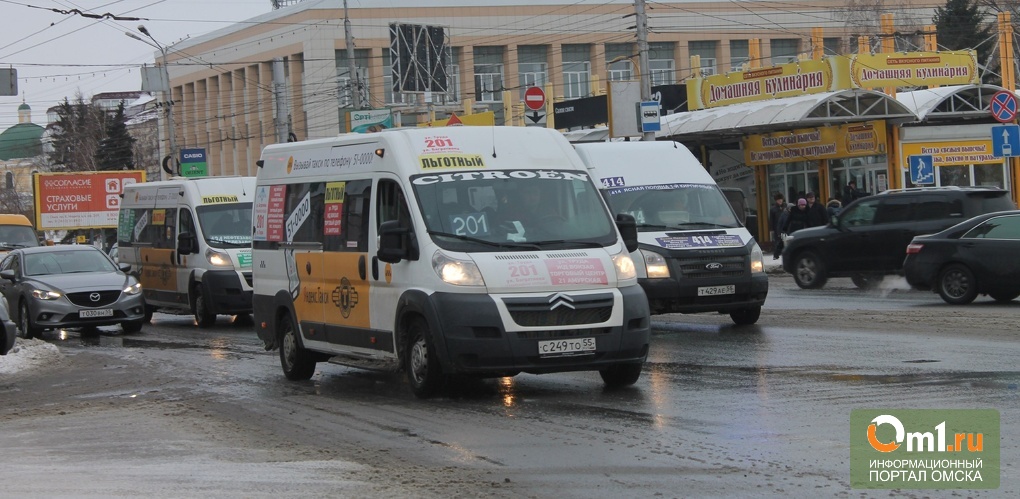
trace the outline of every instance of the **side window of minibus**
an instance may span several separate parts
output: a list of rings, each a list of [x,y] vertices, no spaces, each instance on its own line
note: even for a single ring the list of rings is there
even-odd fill
[[[342,236],[343,246],[340,251],[364,252],[368,250],[369,209],[371,201],[371,180],[366,180],[347,181],[343,210],[342,223]]]
[[[404,196],[400,187],[395,181],[384,179],[379,182],[378,193],[379,191],[377,208],[378,212],[376,227],[378,228],[383,222],[394,220],[398,221],[402,227],[411,227],[410,213]]]

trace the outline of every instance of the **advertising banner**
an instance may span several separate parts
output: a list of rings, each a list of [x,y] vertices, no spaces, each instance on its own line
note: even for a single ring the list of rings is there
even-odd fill
[[[181,175],[185,177],[200,177],[208,175],[208,170],[206,153],[204,148],[194,148],[190,149],[181,149]]]
[[[960,51],[956,52],[929,52],[856,54],[851,57],[850,68],[851,80],[855,88],[873,89],[887,87],[976,84],[980,82],[977,67],[976,53],[972,51]]]
[[[831,127],[820,127],[751,135],[743,139],[745,162],[749,166],[774,164],[790,162],[880,155],[886,153],[886,126],[884,121],[872,121]]]
[[[118,213],[124,186],[134,183],[145,181],[145,172],[140,170],[116,171],[67,173],[38,173],[34,175],[34,186],[36,221],[36,230],[66,230],[84,228],[118,228]]]
[[[1003,158],[995,156],[991,138],[956,141],[949,141],[941,140],[937,142],[902,143],[900,147],[901,155],[901,164],[907,165],[909,156],[922,155],[928,155],[932,157],[934,166],[964,165],[975,164],[999,164],[1003,163]]]
[[[829,58],[818,60],[807,60],[770,67],[716,75],[689,80],[687,88],[690,110],[709,108],[740,103],[826,92],[850,88],[846,58]]]
[[[356,133],[368,133],[396,127],[394,122],[399,123],[399,112],[395,117],[393,112],[389,109],[374,109],[370,110],[348,111],[347,116],[346,129],[351,132]]]

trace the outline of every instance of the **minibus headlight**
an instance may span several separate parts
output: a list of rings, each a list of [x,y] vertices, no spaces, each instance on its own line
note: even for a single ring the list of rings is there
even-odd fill
[[[636,270],[635,265],[628,252],[624,249],[622,252],[612,256],[612,258],[617,274],[617,279],[623,281],[621,280],[636,279]]]
[[[435,271],[444,282],[455,285],[462,286],[484,286],[484,281],[480,272],[476,264],[472,261],[452,258],[441,251],[437,251],[432,258],[432,263]]]
[[[218,251],[210,248],[207,249],[205,254],[208,261],[211,265],[219,267],[232,267],[233,265],[229,256],[229,255],[224,252]]]
[[[750,268],[752,273],[760,273],[764,272],[764,256],[762,251],[757,244],[753,244],[750,257]]]
[[[640,252],[644,261],[647,278],[666,278],[670,277],[670,272],[666,260],[662,254],[642,249]]]

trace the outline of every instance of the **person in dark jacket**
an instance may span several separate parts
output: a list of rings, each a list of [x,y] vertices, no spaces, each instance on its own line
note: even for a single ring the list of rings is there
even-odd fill
[[[800,198],[797,203],[797,207],[789,209],[789,214],[785,223],[783,232],[787,234],[792,234],[801,229],[808,227],[808,218],[809,214],[808,207],[808,203],[806,199]]]
[[[808,220],[807,227],[824,226],[828,224],[829,218],[827,214],[826,209],[822,204],[817,201],[814,192],[808,192],[806,197],[808,212]]]
[[[842,204],[839,200],[835,198],[831,198],[826,205],[826,209],[828,218],[831,222],[832,217],[839,214],[842,209]]]
[[[856,184],[856,181],[851,179],[847,185],[844,189],[841,201],[842,205],[845,206],[857,199],[865,195],[859,191]]]
[[[773,252],[774,260],[779,258],[783,248],[782,232],[782,218],[784,214],[788,209],[783,194],[777,192],[774,195],[774,204],[770,207],[769,216],[769,226],[771,233],[773,244]]]

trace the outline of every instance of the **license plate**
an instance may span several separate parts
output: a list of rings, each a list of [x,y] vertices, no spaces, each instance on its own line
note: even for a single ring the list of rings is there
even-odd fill
[[[82,318],[113,317],[113,309],[91,309],[89,310],[81,310],[78,315]]]
[[[545,357],[563,356],[584,354],[596,351],[596,340],[593,336],[585,338],[561,339],[557,340],[539,341],[538,343],[539,357]]]
[[[720,295],[735,294],[735,285],[726,285],[724,286],[715,286],[699,287],[697,290],[697,296],[711,296]]]

